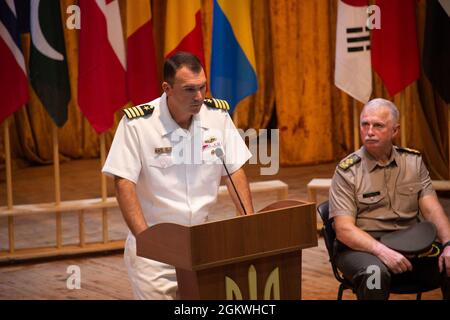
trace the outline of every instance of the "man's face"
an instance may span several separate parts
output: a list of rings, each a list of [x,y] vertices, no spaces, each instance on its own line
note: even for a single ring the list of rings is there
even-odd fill
[[[378,154],[387,151],[391,148],[393,139],[398,133],[398,124],[394,123],[389,107],[370,108],[369,106],[361,115],[360,120],[360,129],[361,139],[366,149],[371,153]]]
[[[170,101],[170,106],[173,112],[180,114],[193,115],[199,113],[205,97],[206,87],[206,78],[203,69],[198,73],[195,73],[184,66],[177,70],[175,75],[173,85],[166,82],[163,83],[163,88]]]

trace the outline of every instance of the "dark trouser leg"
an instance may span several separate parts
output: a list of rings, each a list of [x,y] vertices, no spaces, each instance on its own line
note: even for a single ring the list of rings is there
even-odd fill
[[[441,287],[444,300],[450,300],[450,277],[446,276],[445,272],[441,273],[439,272],[438,261],[438,257],[426,257],[422,258],[415,258],[410,260],[413,267],[412,272],[406,272],[392,277],[392,285],[413,283],[419,286],[422,291],[426,291]]]
[[[385,300],[389,298],[389,294],[391,278],[390,272],[380,259],[368,253],[364,252],[349,250],[344,250],[335,254],[335,261],[338,268],[344,275],[344,277],[353,283],[358,300]]]
[[[450,300],[450,276],[443,275],[442,278],[443,278],[441,284],[441,288],[444,300]]]

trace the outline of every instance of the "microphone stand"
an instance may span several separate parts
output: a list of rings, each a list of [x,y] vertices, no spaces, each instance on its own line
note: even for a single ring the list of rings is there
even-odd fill
[[[230,180],[234,190],[236,194],[240,204],[243,210],[245,216],[247,213],[242,201],[236,188],[229,172],[225,164],[224,159],[224,155],[222,149],[218,148],[217,148],[215,152],[216,155],[220,158],[223,165]]]

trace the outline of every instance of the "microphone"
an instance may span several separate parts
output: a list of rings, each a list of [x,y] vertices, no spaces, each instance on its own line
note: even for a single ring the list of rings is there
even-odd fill
[[[220,159],[221,159],[223,165],[230,180],[234,190],[245,215],[247,215],[247,213],[244,206],[242,201],[237,190],[226,166],[224,160],[224,155],[223,151],[220,147],[215,149],[215,155]]]

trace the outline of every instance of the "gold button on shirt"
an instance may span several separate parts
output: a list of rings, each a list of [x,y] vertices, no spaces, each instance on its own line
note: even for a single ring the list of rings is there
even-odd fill
[[[363,147],[351,155],[356,155],[362,159],[345,169],[338,166],[335,171],[329,193],[330,211],[330,217],[341,215],[350,215],[356,217],[356,225],[364,231],[382,231],[403,229],[417,222],[419,211],[418,200],[425,195],[434,194],[429,173],[419,154],[413,153],[394,146],[389,161],[384,164],[378,163]]]

